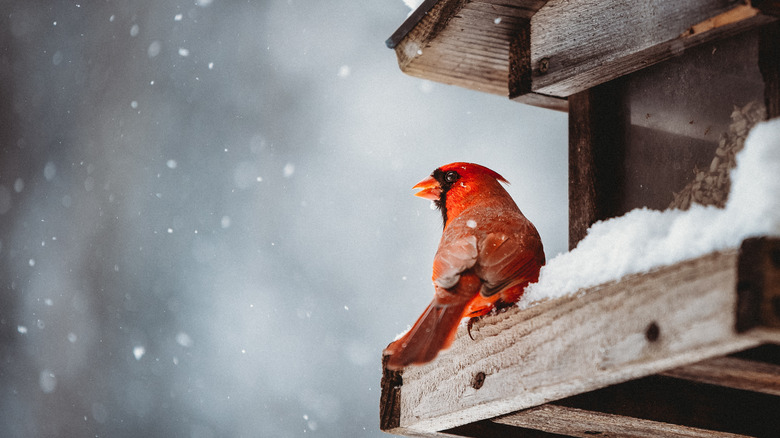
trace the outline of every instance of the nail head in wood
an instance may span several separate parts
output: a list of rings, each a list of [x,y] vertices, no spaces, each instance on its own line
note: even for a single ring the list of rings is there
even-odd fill
[[[539,68],[538,66],[539,74],[543,75],[547,73],[549,69],[549,62],[550,62],[549,58],[542,58],[539,62]]]
[[[472,387],[477,390],[479,389],[483,386],[485,379],[486,376],[484,372],[478,372],[474,377],[472,381]]]
[[[646,339],[650,342],[654,342],[658,340],[660,336],[660,328],[657,323],[654,321],[647,326],[645,333]]]

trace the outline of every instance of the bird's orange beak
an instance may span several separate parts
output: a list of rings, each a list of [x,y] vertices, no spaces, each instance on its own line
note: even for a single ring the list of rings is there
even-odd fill
[[[430,200],[434,201],[439,200],[442,191],[440,186],[438,182],[431,176],[430,176],[415,185],[412,189],[423,189],[414,195],[416,196]]]

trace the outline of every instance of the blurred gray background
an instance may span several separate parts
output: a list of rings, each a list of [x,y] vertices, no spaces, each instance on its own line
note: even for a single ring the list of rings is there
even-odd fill
[[[415,320],[431,297],[430,266],[440,234],[440,217],[410,189],[439,165],[462,160],[488,165],[511,181],[510,193],[540,231],[549,258],[567,249],[566,115],[403,75],[384,43],[410,12],[402,1],[229,1],[225,0],[59,1],[0,0],[0,429],[3,437],[187,437],[386,436],[377,429],[381,349]]]

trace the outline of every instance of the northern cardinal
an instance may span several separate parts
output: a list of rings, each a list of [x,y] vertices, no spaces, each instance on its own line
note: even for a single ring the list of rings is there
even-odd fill
[[[413,188],[422,190],[415,195],[433,201],[442,214],[444,229],[433,263],[434,298],[409,331],[385,349],[384,354],[388,356],[386,364],[388,369],[396,370],[411,364],[421,364],[433,360],[441,350],[447,348],[453,342],[461,318],[485,315],[494,308],[506,307],[519,300],[527,284],[538,281],[539,271],[545,260],[541,239],[533,224],[523,215],[501,183],[507,181],[496,172],[477,164],[457,162],[440,167]]]

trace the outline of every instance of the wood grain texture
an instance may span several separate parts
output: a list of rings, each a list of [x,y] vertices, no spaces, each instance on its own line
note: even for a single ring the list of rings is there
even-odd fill
[[[515,34],[510,41],[509,72],[508,86],[510,100],[532,92],[532,75],[530,47],[529,43],[530,39],[530,19],[522,23],[517,29]]]
[[[619,84],[609,83],[569,96],[569,178],[568,182],[569,202],[569,249],[574,248],[581,239],[585,237],[590,226],[596,222],[617,216],[626,212],[618,210],[623,195],[622,191],[625,165],[625,128],[623,109],[619,104],[621,89]]]
[[[747,6],[738,0],[690,0],[683,2],[656,0],[641,2],[545,0],[441,0],[433,4],[426,2],[427,13],[416,14],[417,21],[407,21],[391,39],[402,71],[413,76],[493,94],[508,96],[519,102],[560,110],[566,110],[565,97],[680,54],[687,48],[720,38],[724,38],[775,21],[776,2],[763,2],[761,9]],[[513,74],[512,66],[522,65],[521,74]],[[526,66],[532,73],[529,90]],[[530,32],[525,30],[530,19]]]
[[[595,436],[615,436],[636,438],[677,437],[703,438],[712,437],[733,438],[746,436],[741,435],[702,429],[624,416],[604,413],[548,404],[498,418],[493,420],[498,423],[540,430],[570,436],[588,438]]]
[[[736,0],[692,0],[681,2],[658,0],[638,2],[622,2],[551,0],[531,18],[531,62],[534,67],[533,91],[545,95],[565,97],[680,54],[687,48],[712,40],[729,36],[770,22],[775,19],[766,15],[745,12],[745,6]],[[543,59],[547,62],[546,73],[540,74],[537,67]]]
[[[738,267],[738,314],[737,329],[741,331],[757,327],[780,333],[780,240],[764,237],[745,239],[740,249],[741,254]]]
[[[489,0],[441,0],[427,12],[395,47],[400,69],[409,75],[498,95],[508,97],[509,53],[510,42],[516,33],[546,1],[540,0],[517,0],[511,1]]]
[[[551,96],[548,96],[532,92],[517,96],[512,98],[513,101],[529,105],[552,110],[564,112],[568,112],[569,108],[568,100]]]
[[[382,359],[383,367],[383,373],[380,384],[381,389],[380,404],[380,430],[389,430],[398,427],[400,423],[401,389],[403,382],[402,371],[391,371],[386,368],[386,363],[389,357],[384,355]]]
[[[655,374],[647,377],[636,379],[555,401],[555,405],[654,421],[708,430],[725,432],[760,437],[775,437],[780,429],[780,397],[757,392],[739,390],[721,386],[707,384]]]
[[[759,48],[759,68],[763,77],[765,86],[764,93],[764,102],[766,109],[768,119],[780,117],[780,22],[776,22],[762,28],[760,33]]]
[[[720,357],[673,369],[660,373],[665,376],[689,380],[697,382],[710,384],[780,396],[780,366],[772,364],[729,357]]]
[[[512,309],[480,320],[471,329],[473,341],[462,326],[452,347],[431,364],[404,369],[398,427],[387,431],[394,433],[435,432],[539,405],[547,402],[755,346],[759,342],[748,335],[739,335],[735,332],[736,280],[737,250],[717,253],[589,289],[578,295],[543,303],[525,310]],[[481,385],[474,385],[475,375],[484,374]]]

